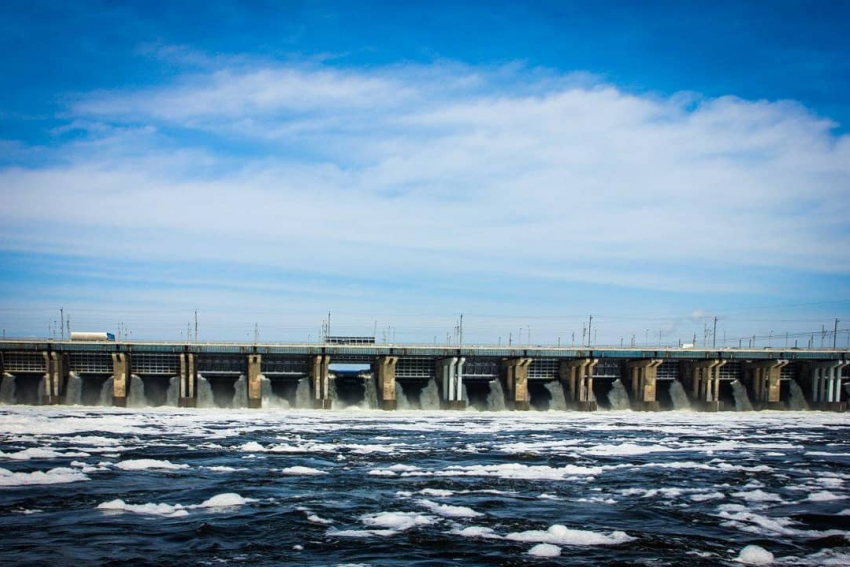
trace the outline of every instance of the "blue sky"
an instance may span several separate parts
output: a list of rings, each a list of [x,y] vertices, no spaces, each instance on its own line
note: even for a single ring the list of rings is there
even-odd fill
[[[531,330],[534,343],[570,342],[591,313],[599,342],[691,339],[718,315],[718,339],[816,331],[839,316],[850,327],[850,137],[850,52],[845,39],[850,7],[846,2],[592,2],[252,3],[250,8],[227,2],[6,2],[0,9],[0,266],[0,323],[9,335],[45,335],[60,306],[71,314],[73,328],[116,328],[121,321],[139,337],[179,338],[196,308],[201,314],[202,339],[252,337],[255,322],[266,340],[314,340],[329,309],[337,332],[364,334],[393,327],[397,341],[444,341],[462,311],[469,342],[505,342]]]

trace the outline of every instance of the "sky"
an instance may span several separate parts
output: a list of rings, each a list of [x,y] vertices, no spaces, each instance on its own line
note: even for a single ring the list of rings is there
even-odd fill
[[[577,344],[592,318],[592,344],[697,344],[825,345],[838,318],[837,344],[850,342],[850,46],[846,40],[850,2],[322,2],[11,2],[0,6],[0,324],[7,336],[54,335],[62,307],[74,330],[120,330],[133,339],[181,340],[192,334],[197,309],[200,340],[317,341],[329,312],[334,335],[373,335],[381,342],[457,342],[459,315],[464,314],[464,343]]]

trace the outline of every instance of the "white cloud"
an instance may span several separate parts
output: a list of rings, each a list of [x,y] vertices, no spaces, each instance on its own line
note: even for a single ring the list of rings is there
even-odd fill
[[[741,270],[762,267],[845,274],[850,270],[850,140],[831,133],[832,124],[792,102],[747,101],[732,97],[701,99],[687,92],[670,98],[631,94],[583,75],[561,75],[514,66],[485,70],[447,64],[361,70],[303,65],[227,68],[182,77],[173,84],[138,92],[93,93],[71,105],[68,125],[85,124],[93,137],[58,150],[62,165],[0,171],[0,192],[5,223],[0,230],[7,248],[52,249],[59,237],[64,250],[97,255],[172,258],[176,255],[269,264],[291,269],[314,265],[326,274],[366,270],[412,276],[423,273],[445,277],[498,277],[507,269],[539,280],[596,281],[646,288],[721,291],[772,289],[783,283],[743,277],[724,282],[687,274],[690,268],[731,265]],[[240,152],[221,149],[240,144]],[[641,257],[653,265],[634,264]]]

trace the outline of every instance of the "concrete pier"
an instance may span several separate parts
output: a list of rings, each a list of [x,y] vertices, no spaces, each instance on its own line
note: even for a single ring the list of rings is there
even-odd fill
[[[64,356],[61,353],[55,352],[43,352],[46,371],[44,379],[44,390],[41,401],[42,405],[53,405],[61,403],[65,390],[69,369]]]
[[[746,372],[749,377],[749,388],[753,395],[753,406],[755,410],[770,409],[776,410],[785,409],[785,404],[780,400],[781,369],[789,363],[785,360],[770,360],[750,363],[746,364]]]
[[[122,353],[112,353],[113,367],[113,406],[120,407],[126,407],[130,384],[131,376],[130,354]]]
[[[718,359],[689,362],[685,367],[685,376],[690,385],[690,395],[694,409],[701,411],[714,412],[723,410],[724,404],[719,400],[720,370],[728,361]]]
[[[532,358],[512,358],[503,360],[505,384],[506,405],[508,409],[526,411],[530,409],[530,397],[528,389],[528,368],[532,361]]]
[[[598,359],[592,358],[581,358],[562,361],[559,368],[559,375],[563,385],[568,408],[580,411],[596,411],[598,406],[593,394],[593,378],[594,368],[598,363]]]
[[[466,359],[463,357],[450,357],[438,361],[437,372],[438,383],[442,385],[442,406],[447,409],[456,410],[460,410],[465,409],[466,405],[463,395],[463,369]]]
[[[398,361],[398,357],[392,356],[379,357],[375,365],[376,368],[377,386],[380,408],[386,410],[393,410],[397,409],[396,385],[396,365]]]
[[[179,386],[178,407],[197,407],[197,370],[195,362],[195,355],[190,353],[188,354],[184,353],[179,355],[179,368],[180,372],[179,379]]]
[[[329,391],[329,373],[330,355],[317,355],[312,357],[311,372],[311,378],[313,405],[315,409],[332,409],[332,402]]]
[[[255,409],[263,407],[262,406],[261,363],[262,359],[261,355],[248,355],[247,367],[247,371],[248,407]]]
[[[827,362],[823,363],[812,363],[807,366],[810,379],[808,390],[810,407],[817,410],[828,411],[847,411],[848,403],[842,400],[842,370],[849,364],[846,362]]]
[[[630,372],[631,378],[630,382],[631,408],[636,411],[656,411],[660,408],[656,397],[657,383],[657,370],[664,360],[656,359],[644,360],[631,361],[626,364],[627,368]]]

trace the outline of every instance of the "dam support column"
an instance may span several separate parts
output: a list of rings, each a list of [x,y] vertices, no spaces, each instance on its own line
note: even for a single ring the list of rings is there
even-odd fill
[[[393,410],[397,409],[396,381],[396,366],[399,358],[391,355],[378,358],[376,365],[376,373],[380,407],[385,410]]]
[[[747,373],[750,377],[751,389],[753,393],[753,405],[756,410],[770,409],[779,410],[785,409],[785,405],[780,399],[781,368],[787,365],[789,361],[781,360],[771,360],[747,364]]]
[[[261,363],[262,359],[261,355],[256,354],[248,355],[247,382],[247,391],[248,407],[254,409],[261,408],[262,404]]]
[[[329,391],[330,386],[329,381],[329,373],[330,355],[317,355],[312,358],[312,365],[311,374],[313,390],[313,407],[316,409],[332,409],[332,402]]]
[[[40,402],[43,405],[53,405],[60,404],[64,395],[69,370],[66,357],[55,351],[41,353],[44,355],[46,372],[43,382],[43,391]]]
[[[719,399],[720,369],[726,364],[726,360],[705,360],[691,363],[686,367],[686,374],[690,380],[691,399],[693,400],[695,409],[708,412],[715,412],[723,410],[723,404]]]
[[[503,363],[506,389],[505,387],[507,407],[514,410],[525,411],[530,410],[530,397],[528,389],[528,368],[532,362],[532,358],[515,358],[511,359],[506,359]]]
[[[841,401],[842,393],[842,371],[848,362],[813,363],[809,365],[808,370],[811,376],[810,383],[810,404],[812,409],[824,411],[835,411],[840,412],[847,411],[849,404],[845,401]]]
[[[438,363],[438,380],[442,388],[442,405],[445,409],[456,410],[462,410],[466,408],[466,402],[463,396],[463,369],[465,362],[465,357],[453,357],[440,360]]]
[[[626,364],[630,371],[630,376],[631,408],[636,411],[658,411],[659,407],[656,394],[657,386],[657,370],[663,361],[659,359],[649,359],[645,360],[632,361]]]
[[[178,407],[189,408],[197,407],[197,369],[195,361],[195,355],[190,353],[184,353],[179,355],[179,362],[180,366]]]
[[[568,408],[580,411],[597,411],[597,403],[593,394],[593,376],[594,368],[598,363],[598,359],[586,358],[562,361],[559,370],[560,375],[564,390]]]
[[[125,353],[112,353],[113,365],[113,406],[118,407],[127,407],[127,399],[129,392],[131,377],[131,373],[130,356]]]

